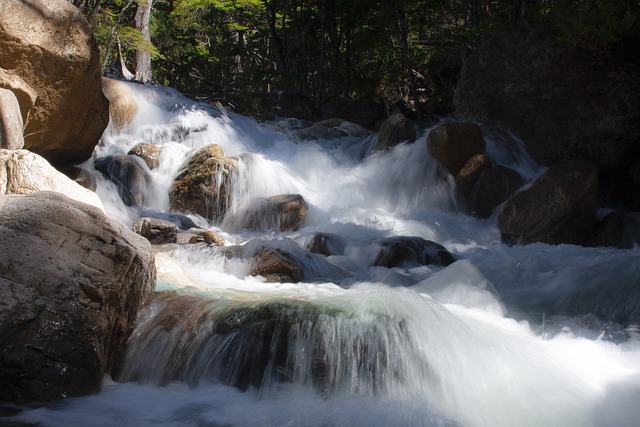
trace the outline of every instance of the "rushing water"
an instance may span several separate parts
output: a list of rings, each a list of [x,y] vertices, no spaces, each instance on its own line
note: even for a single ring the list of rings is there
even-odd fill
[[[238,173],[228,217],[219,225],[191,215],[199,226],[218,232],[228,246],[240,245],[240,252],[266,246],[287,250],[304,266],[305,283],[266,283],[263,278],[248,276],[249,260],[225,256],[220,248],[201,245],[155,247],[160,296],[142,313],[129,344],[128,355],[116,382],[106,377],[103,391],[97,396],[69,399],[51,407],[26,410],[14,419],[49,426],[531,426],[640,426],[640,345],[638,329],[638,290],[640,283],[640,251],[541,244],[509,247],[501,244],[494,219],[482,220],[458,213],[451,179],[439,171],[424,142],[424,134],[414,143],[381,153],[372,150],[376,137],[349,136],[297,142],[287,120],[261,123],[215,107],[194,103],[170,90],[131,85],[141,108],[135,121],[121,132],[106,131],[95,156],[127,152],[136,142],[147,142],[163,147],[160,166],[152,170],[152,186],[146,190],[149,210],[169,212],[168,187],[192,149],[215,143],[238,161]],[[300,193],[311,206],[301,229],[291,234],[234,232],[229,224],[248,199],[286,193]],[[372,266],[371,241],[390,236],[417,236],[443,244],[459,260],[446,267],[414,265],[390,268]],[[542,171],[514,141],[486,132],[488,156],[531,179]],[[141,214],[141,209],[123,205],[113,184],[98,175],[98,192],[110,215],[130,226]],[[330,233],[342,247],[337,255],[308,254],[301,248],[314,232]]]

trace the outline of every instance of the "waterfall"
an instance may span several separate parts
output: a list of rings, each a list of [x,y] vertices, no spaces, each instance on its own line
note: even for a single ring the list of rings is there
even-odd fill
[[[494,219],[478,219],[459,212],[452,177],[441,170],[426,148],[424,129],[414,144],[402,144],[387,152],[371,152],[376,138],[347,135],[298,141],[287,119],[261,123],[220,108],[192,101],[170,89],[130,84],[140,109],[136,119],[122,130],[105,132],[94,157],[128,153],[137,142],[161,147],[158,167],[148,170],[150,187],[143,190],[148,206],[125,206],[114,184],[95,171],[93,160],[82,166],[96,174],[99,194],[108,213],[129,226],[147,211],[170,215],[169,187],[194,150],[216,143],[236,163],[225,219],[217,221],[183,211],[199,227],[218,233],[226,246],[168,244],[155,247],[158,278],[155,299],[142,311],[128,344],[124,362],[115,378],[106,378],[103,391],[95,396],[69,399],[56,406],[25,410],[15,417],[18,422],[44,425],[241,426],[637,426],[640,419],[640,317],[640,249],[587,248],[569,245],[503,246]],[[300,194],[309,206],[299,230],[243,230],[238,220],[255,201],[281,194]],[[443,245],[456,262],[426,264],[413,260],[388,267],[377,262],[385,238],[411,236]],[[487,154],[495,163],[512,167],[529,180],[542,171],[509,134],[486,130]],[[270,283],[266,276],[251,274],[256,255],[270,249],[299,266],[302,279]],[[323,251],[308,251],[316,240],[325,244]]]

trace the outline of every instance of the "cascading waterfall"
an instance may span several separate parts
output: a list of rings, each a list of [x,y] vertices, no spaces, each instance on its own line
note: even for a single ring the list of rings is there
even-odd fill
[[[422,138],[387,152],[371,153],[376,136],[296,141],[286,122],[262,123],[210,106],[192,102],[169,89],[130,85],[140,109],[135,121],[120,132],[106,131],[95,157],[127,152],[139,141],[162,147],[159,166],[150,171],[152,185],[145,190],[149,206],[125,206],[112,183],[98,175],[98,192],[109,214],[130,225],[147,210],[169,214],[168,187],[193,149],[216,143],[238,164],[227,216],[218,224],[192,214],[188,216],[201,227],[216,231],[225,241],[225,247],[164,245],[155,248],[158,273],[157,297],[140,315],[116,382],[108,377],[100,395],[66,400],[57,406],[23,411],[15,420],[45,425],[228,426],[640,426],[640,343],[637,325],[640,249],[586,248],[568,245],[504,246],[492,219],[484,220],[457,213],[452,180],[435,165]],[[253,200],[286,193],[301,194],[310,206],[301,229],[284,233],[237,230],[236,220]],[[447,267],[409,263],[392,268],[374,265],[380,239],[396,236],[417,236],[443,244],[458,260]],[[252,257],[264,247],[284,251],[302,267],[305,279],[298,283],[267,283],[263,277],[249,275]],[[542,171],[516,144],[504,144],[504,135],[487,132],[487,155],[530,179]],[[316,233],[325,233],[335,251],[328,256],[303,250]]]

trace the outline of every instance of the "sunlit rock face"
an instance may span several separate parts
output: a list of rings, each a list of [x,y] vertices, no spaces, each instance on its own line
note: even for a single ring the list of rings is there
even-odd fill
[[[15,82],[18,75],[24,90],[18,90],[22,100],[21,107],[28,108],[28,118],[25,129],[25,147],[41,155],[54,165],[59,165],[83,161],[89,157],[108,123],[108,102],[102,92],[101,70],[98,51],[90,26],[78,10],[69,2],[62,0],[45,0],[35,1],[3,0],[0,15],[0,68],[4,71],[0,75],[0,79]],[[36,94],[33,106],[29,108],[30,92]],[[14,84],[0,82],[1,87]]]
[[[147,300],[155,284],[156,270],[149,243],[116,220],[109,219],[100,210],[53,192],[40,192],[29,195],[10,195],[0,197],[0,277],[0,351],[2,355],[0,366],[0,399],[20,402],[46,401],[98,392],[105,374],[111,372],[119,363],[127,339],[139,310]]]

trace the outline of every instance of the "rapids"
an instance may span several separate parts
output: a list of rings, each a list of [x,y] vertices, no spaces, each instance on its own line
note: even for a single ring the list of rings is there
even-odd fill
[[[162,146],[159,168],[152,169],[152,186],[146,189],[150,210],[169,213],[168,188],[192,149],[215,143],[238,161],[238,174],[228,215],[220,225],[190,214],[195,223],[219,234],[228,246],[239,245],[241,251],[263,246],[287,249],[305,268],[304,283],[267,283],[263,278],[250,276],[246,259],[226,257],[218,247],[164,245],[155,247],[159,297],[142,312],[117,379],[106,378],[102,392],[96,396],[68,399],[53,406],[24,410],[10,420],[21,423],[48,426],[520,426],[640,426],[640,339],[639,326],[640,249],[585,248],[576,246],[536,244],[510,247],[502,244],[494,219],[478,219],[457,212],[451,177],[441,173],[424,144],[425,129],[414,144],[403,144],[388,152],[373,152],[376,135],[365,138],[348,135],[302,142],[294,138],[295,121],[281,119],[263,123],[219,108],[192,101],[169,89],[130,84],[140,107],[135,121],[120,132],[107,129],[94,157],[126,152],[139,141]],[[232,231],[231,223],[246,200],[285,193],[300,193],[311,207],[300,230],[283,234]],[[417,236],[440,243],[459,260],[446,267],[414,265],[390,268],[372,267],[369,241],[389,236]],[[488,156],[531,179],[542,172],[512,136],[485,129]],[[95,173],[99,194],[109,214],[131,227],[142,209],[124,205],[113,183],[103,179],[90,162],[82,166]],[[314,232],[330,233],[343,247],[339,255],[309,254],[301,248]]]

